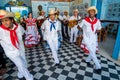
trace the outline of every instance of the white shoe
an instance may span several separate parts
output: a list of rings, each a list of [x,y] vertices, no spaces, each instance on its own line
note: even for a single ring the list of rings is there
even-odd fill
[[[27,80],[33,80],[33,75],[29,75],[31,76],[28,78],[25,79]]]
[[[19,71],[17,75],[18,77],[19,78],[23,78],[23,76]]]

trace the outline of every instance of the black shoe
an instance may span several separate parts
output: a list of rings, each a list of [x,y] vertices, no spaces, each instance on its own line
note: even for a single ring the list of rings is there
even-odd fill
[[[94,70],[99,74],[101,74],[101,71],[103,70],[99,69]]]
[[[59,66],[60,64],[61,63],[57,63],[53,66]]]
[[[59,63],[55,63],[54,67],[55,66],[59,66],[61,62],[60,60]]]
[[[20,80],[26,80],[24,77],[22,78],[17,78]]]
[[[86,62],[88,67],[92,67],[91,66],[90,62]]]
[[[90,62],[86,62],[85,60],[82,61],[86,63],[88,67],[92,67],[91,63]]]

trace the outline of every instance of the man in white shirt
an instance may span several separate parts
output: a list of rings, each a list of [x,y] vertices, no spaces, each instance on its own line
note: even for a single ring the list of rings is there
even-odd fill
[[[0,10],[0,19],[2,23],[2,25],[0,25],[0,43],[4,50],[7,57],[17,66],[18,70],[18,78],[22,78],[25,77],[26,79],[27,80],[33,80],[33,77],[29,72],[27,68],[27,63],[25,55],[25,51],[24,46],[22,39],[22,35],[24,34],[21,29],[22,27],[20,25],[16,24],[14,20],[14,15],[15,17],[14,13],[5,11],[6,10]]]
[[[89,17],[86,17],[79,25],[83,30],[83,39],[82,44],[84,44],[88,50],[89,51],[89,55],[86,59],[86,61],[89,65],[90,63],[90,61],[93,60],[95,64],[95,68],[98,73],[101,73],[101,66],[97,58],[96,54],[97,46],[96,48],[97,44],[97,34],[100,30],[101,29],[101,25],[100,21],[94,16],[97,14],[97,10],[96,7],[93,6],[89,8],[88,7],[87,11],[89,15]]]
[[[49,18],[45,20],[41,28],[44,32],[44,39],[47,41],[52,52],[52,57],[53,55],[54,61],[56,66],[59,65],[59,60],[57,55],[58,51],[58,32],[60,31],[59,28],[59,23],[57,19],[56,21],[55,15],[55,11],[53,10],[52,9],[49,13]]]
[[[68,21],[70,17],[69,16],[67,11],[64,11],[63,20],[63,29],[64,37],[69,37],[68,34]]]
[[[76,34],[78,34],[78,30],[77,26],[78,25],[78,20],[82,19],[81,18],[78,14],[79,13],[78,9],[76,9],[72,12],[75,12],[72,14],[74,15],[70,17],[69,21],[74,20],[76,20],[77,22],[77,24],[74,25],[71,29],[70,39],[70,43],[73,43],[74,42],[75,44],[76,40],[76,39],[78,35]],[[74,36],[74,37],[73,38],[73,36]]]
[[[45,16],[45,12],[44,11],[40,11],[40,14],[38,18],[37,19],[37,23],[38,31],[41,36],[41,41],[43,38],[43,33],[41,29],[41,25],[42,25],[46,18]]]

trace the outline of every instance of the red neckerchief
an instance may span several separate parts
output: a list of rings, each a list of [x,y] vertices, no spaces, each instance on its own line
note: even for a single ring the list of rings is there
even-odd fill
[[[18,49],[20,48],[17,47],[17,43],[19,46],[18,36],[17,38],[16,30],[18,27],[17,23],[16,26],[13,30],[11,30],[7,28],[3,25],[1,25],[1,28],[5,30],[10,31],[10,38],[13,45],[15,47]]]
[[[94,31],[94,25],[98,20],[96,17],[92,22],[89,17],[86,17],[85,20],[91,24],[92,31]]]

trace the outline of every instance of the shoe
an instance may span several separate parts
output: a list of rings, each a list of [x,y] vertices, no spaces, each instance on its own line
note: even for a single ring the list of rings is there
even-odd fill
[[[61,62],[60,60],[59,63],[55,63],[54,67],[55,66],[59,66]]]
[[[85,53],[89,54],[89,51],[88,50],[84,50]]]
[[[99,74],[101,74],[101,71],[103,70],[99,69],[94,70]]]
[[[26,80],[24,77],[22,78],[17,78],[20,80]]]
[[[59,66],[61,64],[57,63],[53,66]]]
[[[90,62],[86,62],[85,60],[82,61],[86,63],[88,67],[91,67],[92,66]]]

